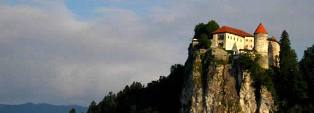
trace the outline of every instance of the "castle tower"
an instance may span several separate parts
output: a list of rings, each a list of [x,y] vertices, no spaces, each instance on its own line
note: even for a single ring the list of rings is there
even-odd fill
[[[256,51],[259,56],[260,54],[260,58],[258,62],[262,68],[267,69],[269,68],[268,57],[268,34],[265,28],[261,22],[256,29],[254,33],[254,38],[255,38],[254,40],[255,42],[254,46],[254,50]]]
[[[279,59],[280,45],[278,41],[277,41],[275,37],[273,37],[267,40],[269,40],[269,50],[268,48],[269,54],[268,54],[269,56],[269,64],[276,67],[279,67]]]

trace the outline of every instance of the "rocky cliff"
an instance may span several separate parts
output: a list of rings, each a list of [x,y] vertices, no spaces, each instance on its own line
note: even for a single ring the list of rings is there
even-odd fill
[[[271,93],[265,87],[261,86],[257,92],[253,84],[255,80],[253,80],[250,72],[246,70],[241,70],[234,64],[230,63],[232,59],[227,52],[221,49],[215,49],[207,50],[201,49],[199,50],[190,50],[188,58],[185,65],[186,75],[184,79],[184,85],[182,90],[181,103],[181,113],[248,113],[269,113],[274,112],[275,107],[273,98]]]

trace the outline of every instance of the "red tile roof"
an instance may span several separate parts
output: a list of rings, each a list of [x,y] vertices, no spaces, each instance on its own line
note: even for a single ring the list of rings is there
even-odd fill
[[[250,35],[252,34],[246,32],[239,29],[234,28],[227,26],[222,26],[222,27],[213,32],[212,33],[212,34],[223,33],[229,33],[237,35],[244,37],[253,37],[253,35]]]
[[[255,34],[262,33],[267,34],[267,32],[265,28],[261,22],[256,29],[254,33]]]

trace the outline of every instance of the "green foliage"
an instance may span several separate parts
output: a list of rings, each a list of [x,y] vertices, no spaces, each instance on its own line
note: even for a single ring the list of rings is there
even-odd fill
[[[248,70],[251,74],[250,73],[252,80],[253,78],[253,86],[256,88],[255,93],[256,99],[259,100],[260,98],[260,90],[262,86],[266,87],[268,91],[270,91],[271,92],[273,97],[275,98],[276,96],[276,91],[274,87],[273,78],[275,75],[272,69],[266,70],[262,69],[258,63],[258,61],[260,57],[259,55],[253,56],[253,54],[247,53],[240,55],[238,60],[236,60],[236,64],[239,64],[241,70]]]
[[[73,108],[68,112],[71,113],[76,113],[75,109]]]
[[[205,33],[205,29],[206,25],[203,23],[199,23],[201,24],[196,25],[194,29],[195,34],[194,37],[195,38],[199,39],[199,36],[203,33]]]
[[[207,34],[202,34],[200,37],[199,42],[199,46],[202,48],[207,48],[205,49],[210,48],[211,44],[211,41],[209,39]]]
[[[133,82],[130,86],[127,85],[124,89],[116,94],[114,94],[111,92],[107,95],[104,98],[97,106],[95,102],[92,102],[90,106],[87,113],[179,113],[180,104],[180,100],[179,100],[181,92],[183,81],[184,69],[184,65],[176,64],[171,67],[170,72],[170,76],[166,77],[161,76],[159,80],[148,83],[145,88],[141,83],[137,82]]]
[[[314,45],[311,46],[313,47],[306,48],[308,49],[304,51],[304,55],[303,57],[299,63],[300,70],[304,78],[307,83],[308,91],[307,90],[308,96],[303,103],[306,103],[306,108],[304,109],[308,110],[305,112],[314,111],[314,78]]]
[[[275,79],[276,83],[276,87],[279,98],[280,103],[279,106],[279,112],[292,112],[300,111],[296,109],[303,109],[298,107],[299,106],[303,103],[303,101],[306,97],[306,92],[307,88],[306,83],[299,71],[298,69],[298,65],[297,58],[295,51],[290,47],[291,43],[290,42],[288,33],[285,31],[282,32],[280,43],[280,56],[279,54],[280,60],[280,66],[278,75]]]
[[[95,101],[92,101],[87,111],[87,113],[97,113],[97,109],[98,109]]]
[[[205,32],[208,34],[210,34],[214,31],[218,29],[219,29],[219,27],[218,23],[213,20],[210,20],[205,27]]]
[[[210,37],[207,37],[211,39],[212,37],[211,33],[216,30],[219,29],[219,24],[213,20],[210,20],[207,24],[201,23],[195,26],[194,31],[195,33],[194,38],[199,39],[200,39],[202,34],[206,34],[208,36]]]
[[[298,71],[297,68],[297,57],[294,50],[292,49],[290,45],[291,45],[289,38],[289,36],[287,32],[285,31],[283,31],[280,42],[280,56],[279,54],[280,62],[280,69],[282,76],[288,75],[289,73],[293,72],[293,73]]]
[[[104,112],[105,113],[115,113],[117,108],[117,98],[115,94],[111,92],[109,92],[107,96],[105,96],[103,100],[98,104],[97,112],[100,111]]]
[[[304,77],[308,84],[309,95],[311,98],[313,102],[314,100],[314,45],[311,45],[313,46],[304,51],[304,55],[302,59],[299,64],[300,68],[301,71]]]
[[[218,29],[219,29],[219,27],[218,23],[213,20],[210,20],[207,24],[201,23],[195,26],[194,30],[195,32],[195,34],[193,38],[194,38],[198,39],[200,43],[199,42],[198,48],[206,48],[204,49],[210,48],[211,44],[210,38],[211,40],[212,38],[212,32]]]
[[[258,57],[254,58],[253,54],[245,53],[240,55],[238,60],[240,65],[243,70],[247,69],[248,70],[251,72],[255,72],[260,69],[260,67],[258,63],[257,64]]]

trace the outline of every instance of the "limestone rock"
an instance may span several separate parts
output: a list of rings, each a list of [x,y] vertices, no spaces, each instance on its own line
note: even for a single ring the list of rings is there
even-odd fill
[[[187,75],[184,79],[184,85],[182,90],[181,103],[182,107],[181,109],[181,113],[246,113],[253,113],[257,112],[264,113],[270,113],[275,111],[274,101],[273,101],[271,93],[263,86],[260,91],[261,93],[260,101],[256,100],[255,88],[253,86],[253,79],[251,78],[251,74],[247,71],[237,70],[232,67],[231,64],[224,63],[220,64],[216,62],[215,57],[222,55],[213,55],[210,50],[206,52],[194,51],[188,59],[185,65]],[[241,72],[240,74],[236,74],[235,71]]]
[[[243,75],[243,79],[240,91],[240,100],[239,100],[240,102],[241,112],[246,113],[255,113],[257,106],[255,98],[255,89],[256,88],[252,87],[252,82],[253,82],[250,76],[250,73],[246,72],[244,72]]]
[[[268,91],[266,87],[263,86],[260,91],[261,93],[261,98],[260,102],[259,113],[271,113],[275,112],[276,108],[274,104],[273,98],[271,92]]]

